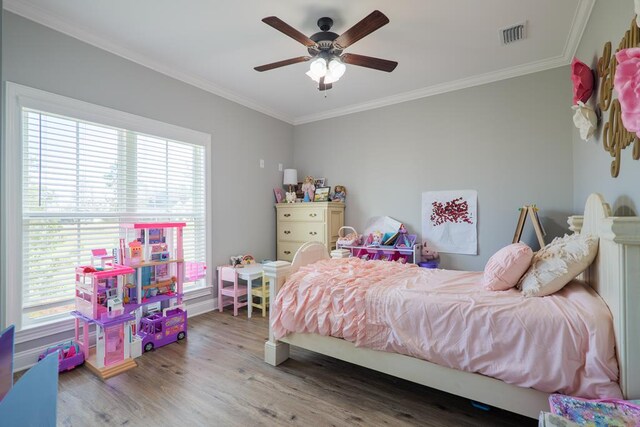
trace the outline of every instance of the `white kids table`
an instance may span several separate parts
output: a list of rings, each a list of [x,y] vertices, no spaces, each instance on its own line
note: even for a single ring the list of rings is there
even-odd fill
[[[247,306],[248,318],[251,318],[252,312],[251,296],[251,292],[252,282],[256,279],[262,279],[263,271],[263,265],[259,263],[256,263],[247,265],[241,268],[235,268],[239,279],[245,280],[247,283],[247,296],[249,304]]]

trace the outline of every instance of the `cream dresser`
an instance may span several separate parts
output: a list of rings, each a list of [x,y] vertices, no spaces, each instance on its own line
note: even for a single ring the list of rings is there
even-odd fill
[[[291,261],[299,247],[305,242],[316,241],[324,243],[329,251],[335,248],[335,244],[338,237],[338,231],[344,224],[344,212],[345,204],[341,202],[305,202],[289,204],[285,203],[276,204],[277,216],[277,260]]]

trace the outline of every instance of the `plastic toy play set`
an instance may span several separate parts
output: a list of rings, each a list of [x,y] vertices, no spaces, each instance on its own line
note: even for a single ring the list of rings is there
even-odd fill
[[[404,225],[401,225],[397,231],[384,233],[377,231],[370,233],[367,237],[359,236],[353,227],[342,227],[339,231],[340,236],[336,244],[338,249],[345,249],[350,251],[350,256],[356,257],[366,260],[373,260],[394,261],[402,263],[416,263],[416,234],[408,234]],[[345,230],[353,230],[349,233],[345,233]]]
[[[336,257],[342,251],[346,257],[357,257],[364,260],[372,260],[393,261],[403,263],[416,263],[422,267],[429,268],[438,268],[439,262],[438,252],[428,249],[425,241],[422,246],[416,244],[416,234],[409,234],[404,224],[400,224],[396,231],[383,233],[379,231],[375,231],[365,236],[359,235],[353,227],[346,226],[339,229],[336,245],[337,252]],[[417,256],[420,249],[420,258]]]
[[[76,310],[71,313],[75,318],[75,343],[81,351],[88,367],[103,380],[137,366],[133,359],[141,355],[143,349],[147,351],[185,338],[187,334],[187,314],[182,305],[185,264],[183,257],[183,229],[186,223],[135,223],[122,226],[122,238],[115,256],[102,249],[93,250],[91,265],[76,267]],[[205,270],[199,265],[190,269],[190,281],[204,277]],[[96,348],[89,348],[89,327],[92,323],[96,329]]]

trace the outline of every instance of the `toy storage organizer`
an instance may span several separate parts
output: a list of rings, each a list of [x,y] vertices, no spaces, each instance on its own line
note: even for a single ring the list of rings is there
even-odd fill
[[[338,249],[345,249],[350,251],[352,257],[357,257],[366,260],[376,260],[393,261],[409,263],[416,263],[418,247],[415,243],[417,236],[412,234],[402,235],[396,240],[395,245],[372,245],[372,236],[368,237],[364,245],[339,245]],[[386,241],[392,233],[389,233],[382,238],[382,241]]]

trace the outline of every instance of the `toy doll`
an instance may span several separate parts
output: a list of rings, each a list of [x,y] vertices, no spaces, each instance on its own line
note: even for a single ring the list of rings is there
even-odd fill
[[[383,234],[379,231],[376,231],[370,234],[370,243],[367,245],[373,247],[378,247],[381,245],[382,241]]]
[[[332,201],[345,202],[346,194],[346,190],[344,186],[340,185],[336,185],[335,188],[335,193],[333,194]]]
[[[306,176],[304,180],[304,182],[302,186],[302,190],[304,194],[304,201],[313,201],[315,192],[314,179],[312,176]]]

